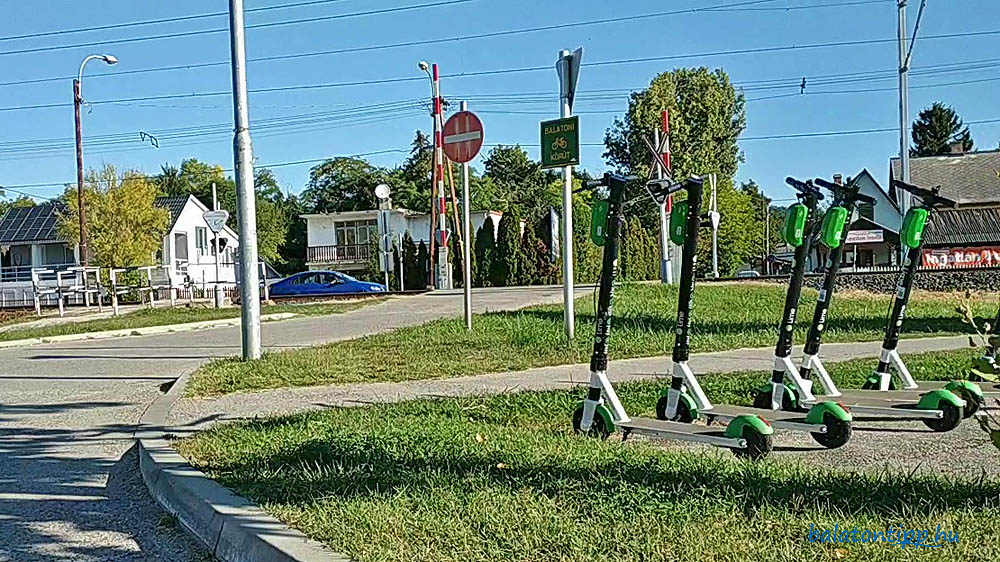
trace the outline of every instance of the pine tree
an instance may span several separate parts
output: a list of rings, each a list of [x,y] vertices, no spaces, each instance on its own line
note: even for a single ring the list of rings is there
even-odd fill
[[[404,280],[405,290],[421,290],[426,288],[425,276],[418,262],[418,250],[411,236],[406,232],[403,242]]]
[[[427,288],[430,269],[430,258],[427,244],[422,240],[418,247],[416,268],[416,278],[420,285],[420,288]]]
[[[917,119],[913,124],[911,136],[913,144],[910,155],[917,156],[926,156],[945,155],[951,153],[951,145],[955,143],[961,143],[963,152],[971,151],[974,146],[969,129],[964,123],[953,108],[940,102],[934,102],[932,106],[921,111]]]
[[[520,266],[518,285],[530,285],[541,284],[539,277],[538,265],[539,257],[538,255],[540,242],[533,227],[526,227],[521,238],[521,254],[522,258]]]
[[[493,220],[488,216],[476,234],[475,250],[477,266],[474,279],[474,286],[483,287],[490,286],[490,275],[492,268],[492,262],[495,251],[495,233]]]
[[[521,234],[520,219],[515,211],[511,210],[503,214],[498,227],[496,249],[491,269],[491,281],[494,286],[510,286],[516,284],[519,279],[519,270],[522,259],[521,252]]]

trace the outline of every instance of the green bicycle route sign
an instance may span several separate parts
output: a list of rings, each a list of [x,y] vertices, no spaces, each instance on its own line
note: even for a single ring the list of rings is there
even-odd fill
[[[579,123],[578,116],[541,122],[541,142],[542,168],[558,168],[580,164]]]

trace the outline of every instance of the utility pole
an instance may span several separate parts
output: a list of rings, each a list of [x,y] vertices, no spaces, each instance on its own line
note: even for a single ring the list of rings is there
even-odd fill
[[[718,212],[717,187],[717,175],[713,172],[710,177],[712,190],[712,195],[710,220],[712,228],[712,256],[713,278],[719,278],[718,253],[718,232],[720,216]]]
[[[436,289],[450,289],[448,255],[448,236],[446,222],[447,216],[444,180],[443,125],[443,101],[441,97],[439,68],[436,63],[431,66],[432,70],[431,78],[433,89],[434,128],[434,189],[437,195],[436,207],[434,209],[437,220],[437,236],[433,239],[437,247],[436,262]],[[421,63],[421,68],[425,69],[426,63]]]
[[[907,52],[907,39],[908,27],[906,14],[907,0],[898,0],[898,37],[899,59],[899,109],[900,131],[900,179],[906,183],[910,183],[909,142],[909,110],[908,87],[908,76],[909,64]],[[909,205],[909,194],[901,191],[900,196],[901,213],[904,217]]]
[[[240,227],[240,272],[242,355],[243,361],[261,358],[261,337],[257,237],[252,143],[251,138],[247,86],[245,30],[243,0],[230,0],[230,29],[235,131],[234,138],[235,174],[238,202],[238,220]]]
[[[471,250],[470,246],[471,234],[471,227],[470,206],[471,202],[470,191],[470,165],[467,161],[462,166],[462,202],[463,210],[462,219],[463,255],[462,260],[464,304],[465,321],[467,330],[472,330],[472,311],[471,288],[472,284],[471,267]],[[467,101],[461,101],[460,111],[468,111],[468,105]]]
[[[81,107],[83,102],[82,95],[82,83],[79,79],[73,81],[74,96],[76,152],[78,200],[79,236],[79,250],[81,263],[86,267],[89,263],[88,238],[87,233],[86,210],[84,183],[84,170],[82,136],[82,124]]]
[[[80,261],[86,267],[89,263],[89,258],[86,213],[86,202],[84,184],[83,139],[82,134],[82,106],[84,102],[82,93],[83,75],[86,64],[92,60],[101,60],[110,66],[119,63],[116,56],[108,54],[90,55],[84,58],[79,68],[78,76],[73,82],[75,129],[76,158],[77,174],[79,232],[79,243]]]
[[[219,234],[217,230],[214,234],[214,259],[215,281],[214,301],[216,308],[222,308],[223,300],[223,296],[221,291],[220,272],[220,259],[221,249],[219,245]],[[217,197],[216,183],[212,181],[212,211],[219,211]]]

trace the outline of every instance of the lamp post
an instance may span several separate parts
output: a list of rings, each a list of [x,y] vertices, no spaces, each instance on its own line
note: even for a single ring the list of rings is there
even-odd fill
[[[87,241],[87,229],[84,187],[84,172],[82,134],[82,124],[81,107],[83,103],[82,90],[82,83],[84,68],[89,61],[97,59],[102,60],[109,65],[114,65],[118,63],[118,59],[114,55],[104,54],[87,56],[81,63],[78,76],[73,82],[74,100],[76,152],[78,201],[78,210],[80,234],[79,248],[81,262],[85,267],[89,262],[89,255]]]

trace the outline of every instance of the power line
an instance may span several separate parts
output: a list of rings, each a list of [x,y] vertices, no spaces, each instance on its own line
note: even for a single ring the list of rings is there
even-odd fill
[[[776,0],[748,0],[740,2],[703,7],[659,12],[628,16],[590,20],[579,22],[554,24],[536,27],[440,38],[328,50],[250,58],[250,62],[267,62],[311,57],[374,51],[395,48],[428,45],[507,36],[555,30],[567,28],[620,23],[642,19],[648,19],[710,11],[726,8],[735,8],[774,1]],[[96,77],[118,77],[134,74],[225,66],[229,65],[229,60],[211,62],[157,67],[116,72],[112,74],[97,75]],[[72,76],[37,79],[29,79],[0,83],[0,86],[24,85],[66,80]],[[828,7],[826,5],[811,6],[817,8]]]
[[[9,41],[56,36],[97,31],[104,31],[143,26],[183,22],[225,16],[229,17],[227,12],[208,13],[123,23],[43,32],[37,32],[12,36],[0,37],[0,41]],[[301,2],[245,9],[245,13],[261,12],[315,5],[337,3],[350,0],[310,0]]]
[[[69,44],[28,48],[5,51],[0,51],[0,56],[18,55],[43,52],[47,52],[84,47],[115,45],[129,43],[146,42],[156,40],[188,37],[229,32],[228,27],[211,29],[188,31],[100,41],[85,43]],[[312,17],[293,20],[279,21],[244,26],[248,29],[272,28],[276,27],[335,20],[408,11],[476,2],[480,0],[442,0],[435,2],[351,13]]]

